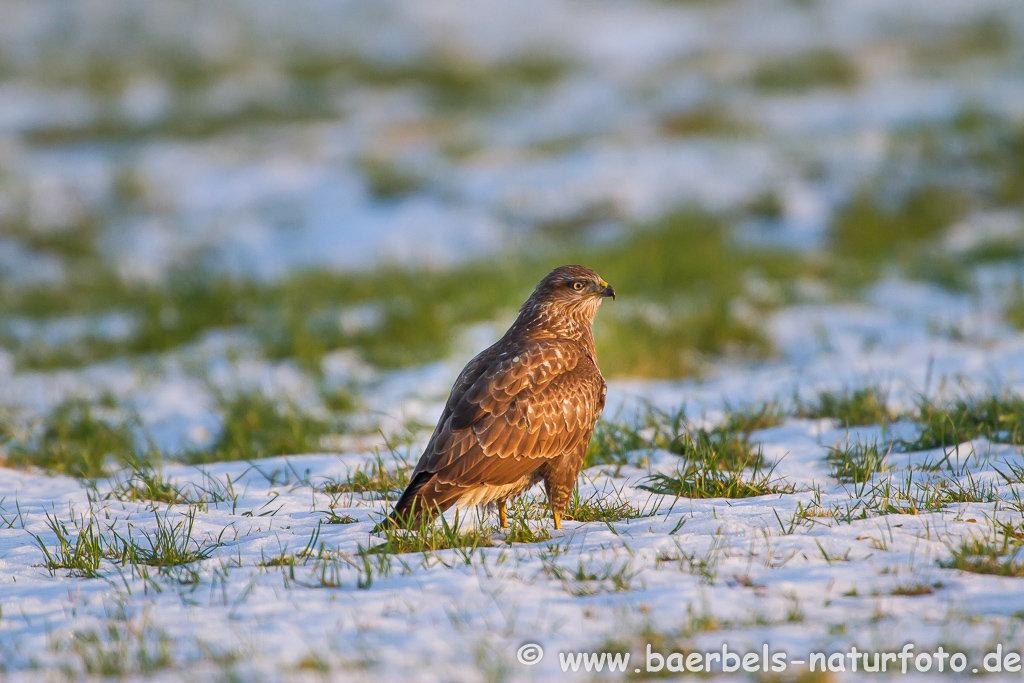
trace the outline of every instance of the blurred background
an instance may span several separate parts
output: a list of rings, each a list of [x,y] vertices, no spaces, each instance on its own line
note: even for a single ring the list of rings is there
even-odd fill
[[[95,438],[104,425],[129,417],[154,447],[198,461],[315,449],[294,434],[359,436],[387,422],[426,425],[463,362],[498,336],[537,281],[553,266],[576,261],[596,268],[621,294],[600,313],[596,331],[604,374],[622,381],[698,379],[724,365],[795,364],[827,354],[930,338],[971,345],[1015,335],[1024,322],[1020,269],[1024,247],[1024,4],[1014,0],[777,0],[324,2],[88,0],[8,0],[0,5],[0,430],[8,461],[77,473],[102,472],[113,445],[91,465],[39,453],[38,438]],[[229,441],[232,424],[247,434],[267,428],[263,443]]]

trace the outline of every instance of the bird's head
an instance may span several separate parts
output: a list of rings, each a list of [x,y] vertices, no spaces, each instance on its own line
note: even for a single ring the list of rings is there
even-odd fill
[[[579,265],[566,265],[554,269],[540,281],[534,292],[524,306],[524,310],[530,310],[550,316],[573,319],[582,323],[590,323],[604,298],[615,297],[615,290],[593,270]]]

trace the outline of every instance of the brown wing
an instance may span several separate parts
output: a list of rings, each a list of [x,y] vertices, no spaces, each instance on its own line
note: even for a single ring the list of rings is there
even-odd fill
[[[584,446],[603,405],[604,381],[592,359],[580,345],[562,340],[538,340],[504,349],[492,347],[471,362],[457,380],[434,434],[414,471],[410,485],[395,508],[398,513],[412,505],[414,496],[443,508],[449,506],[467,488],[478,485],[500,485],[513,483],[537,469],[546,461]]]

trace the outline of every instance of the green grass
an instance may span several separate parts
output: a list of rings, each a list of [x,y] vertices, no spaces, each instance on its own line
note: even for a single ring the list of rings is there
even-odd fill
[[[99,567],[104,559],[123,565],[144,565],[166,569],[178,567],[211,557],[220,540],[198,539],[192,535],[197,508],[192,507],[175,521],[171,521],[171,513],[154,513],[156,528],[152,531],[145,529],[138,533],[132,523],[128,524],[127,535],[121,535],[111,528],[104,530],[95,518],[82,515],[77,518],[72,514],[70,522],[73,531],[55,514],[46,513],[47,526],[57,541],[52,547],[39,535],[31,534],[44,557],[42,566],[52,575],[62,569],[70,570],[68,575],[89,578],[100,576]]]
[[[85,216],[68,225],[57,229],[35,229],[29,226],[26,220],[8,218],[0,222],[0,231],[7,236],[17,239],[21,246],[31,251],[46,253],[73,262],[90,261],[98,258],[98,242],[101,235],[99,218],[93,216]]]
[[[203,482],[199,484],[192,482],[182,485],[176,485],[166,479],[160,471],[150,466],[132,463],[124,473],[118,475],[107,497],[123,501],[158,503],[168,505],[186,504],[206,511],[209,505],[230,502],[233,506],[238,499],[230,475],[223,480],[203,472]]]
[[[857,502],[844,510],[834,507],[830,516],[848,521],[879,515],[901,514],[916,515],[944,511],[952,505],[967,503],[992,503],[999,499],[994,485],[976,480],[970,471],[963,468],[943,477],[927,476],[923,477],[914,472],[898,476],[890,474],[873,483],[869,483],[856,487]]]
[[[687,430],[680,411],[669,416],[667,428],[662,427],[657,438],[666,449],[679,455],[681,460],[677,470],[672,474],[654,473],[637,486],[653,493],[692,498],[741,498],[793,492],[792,486],[772,479],[774,466],[767,467],[759,448],[751,446],[745,434],[718,430],[708,431],[703,429]]]
[[[745,434],[719,430],[697,429],[673,436],[671,440],[664,443],[664,448],[684,459],[699,463],[704,467],[726,471],[739,471],[751,467],[760,468],[764,463],[760,448],[750,444]]]
[[[164,568],[177,567],[210,558],[220,541],[200,540],[193,536],[196,508],[192,507],[185,515],[180,515],[178,521],[170,521],[171,513],[162,514],[154,512],[156,528],[152,531],[143,528],[137,536],[129,523],[127,537],[115,533],[110,546],[110,557],[121,564],[142,565]]]
[[[525,543],[538,543],[550,540],[552,537],[549,524],[544,521],[538,524],[536,520],[542,518],[543,507],[537,500],[521,497],[510,502],[508,509],[508,529],[504,530],[506,543],[510,544]]]
[[[364,550],[363,553],[378,554],[399,554],[421,552],[430,552],[451,549],[463,549],[463,552],[471,552],[478,548],[494,546],[490,536],[490,528],[476,527],[463,530],[458,519],[452,524],[442,515],[435,521],[425,521],[413,529],[385,529],[380,534],[384,539],[383,543]]]
[[[933,594],[937,590],[944,586],[940,581],[933,584],[917,583],[903,584],[892,589],[889,594],[895,596],[916,596]]]
[[[536,223],[534,228],[542,237],[551,238],[556,244],[587,238],[586,231],[595,225],[620,218],[620,212],[614,202],[608,201],[603,201],[587,205],[574,213],[549,219]]]
[[[205,463],[219,461],[251,460],[275,456],[316,452],[321,450],[321,438],[332,431],[333,426],[325,420],[310,415],[291,402],[278,402],[259,392],[237,393],[221,400],[221,408],[224,418],[223,432],[210,449],[195,450],[187,454],[187,460],[192,463]]]
[[[23,368],[67,366],[99,361],[119,355],[160,352],[191,342],[203,331],[243,324],[247,319],[243,313],[252,305],[257,289],[250,283],[199,272],[176,273],[160,284],[129,284],[103,267],[75,270],[69,283],[62,287],[44,287],[8,288],[0,294],[0,311],[41,318],[69,315],[93,315],[113,311],[122,311],[132,316],[135,326],[132,336],[123,341],[90,340],[85,344],[67,348],[48,349],[42,354],[29,350],[18,355]]]
[[[579,597],[608,593],[615,593],[633,590],[632,580],[640,572],[634,569],[629,561],[619,563],[587,564],[581,559],[574,568],[563,567],[553,562],[544,561],[545,572],[562,582],[564,588],[571,595]]]
[[[916,63],[927,71],[934,71],[935,67],[939,67],[971,59],[999,57],[1006,53],[1013,45],[1014,37],[1013,31],[1002,16],[994,14],[979,17],[957,25],[938,36],[933,35],[913,47],[912,55]]]
[[[195,502],[182,488],[174,485],[165,479],[160,472],[147,468],[140,468],[132,471],[127,478],[115,485],[111,492],[111,496],[119,500],[128,501],[148,501],[162,503],[170,505]]]
[[[655,377],[684,377],[700,374],[705,357],[725,354],[749,360],[769,358],[775,349],[759,328],[734,316],[725,300],[698,304],[697,308],[688,312],[686,306],[668,310],[662,321],[653,322],[641,316],[610,311],[599,323],[595,333],[603,370],[610,376]]]
[[[168,115],[152,123],[140,124],[113,116],[102,117],[84,126],[54,126],[29,131],[24,138],[35,146],[54,146],[90,142],[136,142],[149,139],[175,138],[189,140],[201,140],[251,127],[313,122],[336,114],[330,102],[318,102],[297,106],[290,102],[282,100],[271,103],[253,103],[236,110],[222,113],[205,110],[182,102]]]
[[[581,496],[578,487],[573,491],[572,498],[564,513],[564,518],[579,522],[602,522],[607,523],[627,520],[650,516],[653,512],[641,510],[622,497],[621,493],[617,492],[610,496],[596,492],[585,498]]]
[[[894,417],[888,408],[888,392],[881,388],[871,386],[852,390],[844,390],[840,392],[823,391],[819,393],[815,401],[811,403],[798,402],[797,413],[799,417],[815,419],[830,418],[838,420],[842,426],[846,427],[878,424],[887,425]]]
[[[1021,547],[1017,540],[1006,534],[997,534],[992,537],[981,539],[976,538],[964,541],[958,546],[951,549],[951,557],[940,562],[940,566],[966,572],[1008,577],[1024,577],[1024,563],[1019,558]]]
[[[841,483],[862,483],[870,481],[873,475],[885,472],[888,467],[886,461],[889,451],[880,449],[877,443],[849,443],[841,447],[831,447],[825,459],[831,471],[831,475]]]
[[[916,420],[920,428],[919,437],[913,441],[900,443],[903,449],[911,451],[950,447],[966,441],[980,437],[999,443],[1024,444],[1024,398],[1010,394],[1003,394],[957,400],[947,404],[925,401],[919,405]]]
[[[362,467],[356,468],[343,479],[334,478],[326,480],[319,488],[322,492],[332,495],[347,493],[372,493],[384,498],[398,497],[409,482],[409,478],[412,467],[406,464],[389,470],[379,457],[374,461]]]
[[[767,220],[779,220],[783,215],[785,207],[783,199],[776,191],[765,191],[754,197],[744,204],[744,209],[746,213]]]
[[[14,434],[15,430],[14,421],[10,411],[6,409],[0,409],[0,444],[2,444],[11,438]]]
[[[501,101],[512,92],[532,88],[545,87],[557,81],[567,72],[569,66],[564,60],[542,55],[487,65],[463,58],[441,54],[436,54],[403,63],[384,63],[372,62],[353,56],[310,55],[292,59],[286,68],[290,75],[307,82],[348,79],[379,87],[414,86],[423,89],[429,96],[434,106],[443,109],[490,106]]]
[[[749,442],[749,432],[739,428],[751,426],[751,422],[737,417],[711,430],[702,428],[690,429],[687,424],[682,409],[668,412],[652,410],[654,438],[653,445],[678,455],[683,459],[707,469],[734,472],[749,468],[760,469],[765,464],[760,449]]]
[[[744,296],[743,274],[756,270],[764,280],[786,286],[799,277],[813,273],[817,266],[798,256],[768,250],[746,251],[734,245],[727,228],[720,220],[700,212],[683,210],[670,214],[632,233],[629,238],[611,248],[596,249],[571,260],[588,264],[615,286],[625,307],[616,302],[603,306],[594,328],[603,370],[610,376],[675,377],[691,375],[700,370],[700,357],[726,355],[760,359],[772,353],[772,347],[755,322],[736,316],[733,301]]]
[[[938,236],[942,230],[955,222],[966,210],[964,198],[948,188],[923,187],[911,192],[893,205],[884,204],[874,194],[863,190],[837,212],[830,231],[830,246],[839,255],[871,262],[895,257],[898,249],[913,247]]]
[[[650,449],[654,446],[640,434],[640,427],[614,419],[601,418],[597,423],[587,452],[583,468],[606,464],[621,465],[628,463],[628,457],[631,452]]]
[[[859,70],[856,65],[847,55],[834,50],[821,49],[810,51],[785,58],[767,60],[760,63],[752,75],[750,81],[755,88],[762,91],[791,93],[807,91],[818,88],[850,89],[858,85],[860,78]]]
[[[101,414],[107,409],[83,399],[71,399],[55,407],[29,436],[11,439],[2,464],[9,467],[37,467],[48,472],[92,479],[111,476],[125,469],[128,476],[114,485],[112,496],[125,500],[146,500],[169,504],[222,502],[234,498],[230,481],[225,485],[211,480],[205,488],[192,486],[189,492],[170,484],[154,469],[161,456],[148,445],[143,448],[134,422],[123,418],[108,420]],[[343,431],[345,426],[335,420],[312,415],[290,402],[278,402],[259,392],[244,392],[221,398],[219,406],[224,419],[224,430],[210,448],[190,450],[184,454],[186,461],[195,464],[223,461],[251,460],[275,456],[321,451],[321,438],[328,434]]]
[[[1024,281],[1018,280],[1013,289],[1011,294],[1008,298],[1003,311],[1004,317],[1009,324],[1018,330],[1024,330]]]
[[[375,198],[381,200],[394,200],[420,191],[426,187],[425,179],[416,174],[404,169],[395,163],[382,158],[372,157],[367,157],[360,160],[358,167],[362,172],[371,195]]]
[[[771,470],[754,469],[748,476],[741,472],[712,469],[692,462],[681,466],[674,474],[654,473],[636,487],[657,494],[697,499],[720,498],[745,498],[776,494],[792,493],[796,490],[790,485],[771,480]]]
[[[70,367],[81,367],[97,361],[114,357],[121,352],[123,345],[115,341],[87,336],[77,340],[73,343],[56,346],[49,345],[39,340],[27,343],[15,342],[14,366],[17,371],[47,371]]]
[[[32,130],[26,137],[35,146],[113,140],[119,141],[158,138],[202,139],[250,127],[332,120],[339,115],[337,100],[346,91],[363,85],[379,88],[412,87],[423,93],[432,107],[442,112],[494,107],[508,101],[514,95],[547,87],[568,72],[569,64],[555,57],[539,55],[490,65],[453,55],[437,53],[405,62],[373,62],[354,54],[338,53],[320,54],[291,50],[264,54],[261,58],[284,75],[283,92],[244,103],[225,111],[208,106],[206,94],[226,78],[241,77],[247,66],[226,61],[201,59],[157,48],[136,55],[133,59],[119,59],[106,55],[93,55],[73,63],[52,60],[32,77],[59,87],[85,89],[105,104],[99,117],[83,126],[59,125]],[[121,116],[116,105],[131,80],[141,74],[158,76],[171,88],[169,111],[154,121],[141,123]]]
[[[750,432],[782,424],[786,417],[786,411],[778,401],[770,401],[763,404],[735,408],[727,405],[724,421],[712,429],[692,429],[687,425],[685,415],[681,409],[665,411],[649,406],[631,422],[615,418],[598,420],[587,454],[584,467],[604,464],[623,465],[629,463],[629,453],[663,449],[687,459],[696,460],[707,466],[728,470],[734,470],[763,465],[760,449],[750,443]]]
[[[340,348],[355,348],[368,363],[381,368],[406,367],[449,357],[459,327],[512,314],[548,269],[566,262],[582,262],[595,268],[622,293],[622,302],[609,302],[598,317],[595,332],[603,370],[610,376],[677,377],[699,373],[703,358],[724,355],[740,358],[762,358],[773,351],[756,321],[735,315],[734,301],[745,297],[744,274],[753,271],[785,292],[780,304],[792,297],[798,277],[821,275],[820,264],[799,255],[761,250],[745,251],[735,245],[721,219],[690,210],[673,213],[638,229],[616,245],[567,245],[554,257],[546,253],[510,256],[499,262],[478,262],[441,271],[383,267],[362,275],[302,271],[271,284],[235,278],[201,270],[174,273],[161,283],[126,282],[104,267],[77,270],[66,286],[0,288],[0,313],[43,318],[119,311],[132,317],[137,326],[130,339],[53,350],[42,357],[25,348],[22,358],[27,367],[86,364],[117,356],[158,353],[182,346],[211,329],[244,328],[254,333],[270,359],[294,359],[305,369],[318,374],[323,353]],[[367,329],[345,329],[339,322],[339,311],[359,305],[379,307],[380,323]]]
[[[51,549],[40,535],[32,534],[34,539],[44,556],[43,567],[47,569],[52,576],[59,570],[64,569],[69,570],[69,576],[92,578],[98,576],[100,564],[106,553],[104,535],[97,522],[91,516],[87,521],[84,515],[77,519],[72,514],[71,523],[74,528],[74,533],[54,514],[46,513],[47,526],[56,538],[56,545]]]
[[[339,515],[332,510],[328,510],[323,523],[328,524],[335,524],[342,525],[354,523],[358,521],[357,519],[349,515]]]
[[[739,408],[726,405],[726,414],[722,424],[715,429],[721,433],[738,433],[748,435],[754,431],[775,427],[784,423],[787,417],[787,412],[784,406],[777,400],[772,400],[759,405],[751,405]]]
[[[74,666],[65,665],[64,673],[70,680],[85,676],[107,680],[134,677],[149,677],[161,671],[165,671],[179,665],[172,658],[172,640],[165,632],[137,623],[112,619],[103,628],[79,629],[51,645],[54,651],[69,654],[73,657]]]
[[[34,434],[26,439],[11,444],[3,464],[10,467],[37,467],[49,472],[79,477],[96,478],[109,475],[113,468],[146,461],[151,456],[140,451],[136,443],[133,424],[126,421],[107,421],[96,414],[97,408],[84,399],[70,399],[60,404],[44,417]]]
[[[708,104],[669,113],[661,118],[659,127],[664,134],[671,136],[731,136],[741,134],[749,131],[752,126],[738,120],[728,108],[713,104]]]
[[[964,106],[951,121],[917,125],[900,131],[894,140],[896,155],[903,158],[913,158],[920,171],[934,177],[976,178],[977,182],[961,182],[956,185],[956,196],[966,196],[986,207],[1019,207],[1024,198],[1024,127],[1019,120],[993,113],[975,103]],[[989,258],[1000,256],[998,247],[989,254],[981,256]]]
[[[262,567],[294,567],[302,560],[293,553],[281,553],[281,554],[261,559],[258,565]]]

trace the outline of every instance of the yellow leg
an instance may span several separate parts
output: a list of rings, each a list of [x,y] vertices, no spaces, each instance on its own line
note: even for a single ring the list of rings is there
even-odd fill
[[[561,514],[557,511],[553,511],[554,523],[554,528],[557,530],[561,529]]]
[[[506,505],[506,501],[501,501],[498,505],[500,528],[504,529],[508,527]]]

